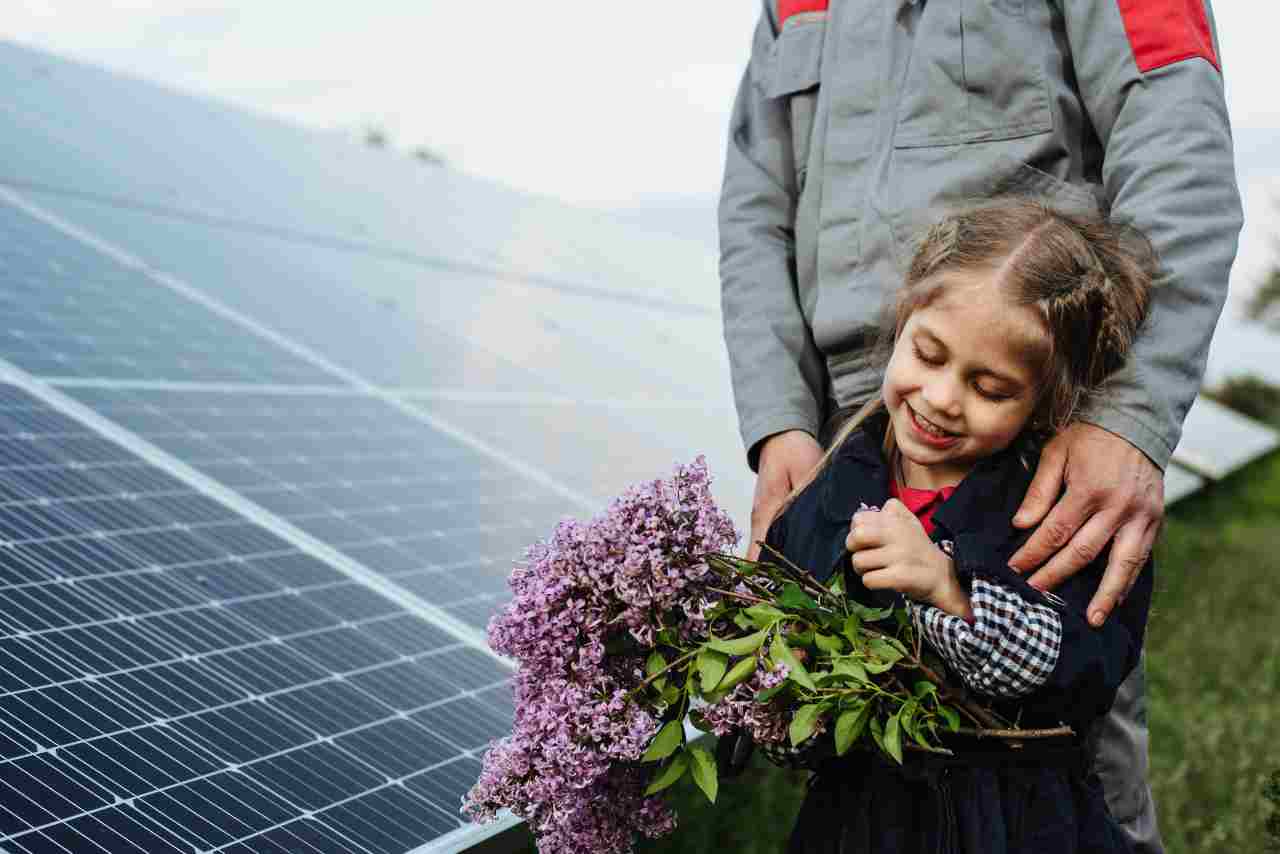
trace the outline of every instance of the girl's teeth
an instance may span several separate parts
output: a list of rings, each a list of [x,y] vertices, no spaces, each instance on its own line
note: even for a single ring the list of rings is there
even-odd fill
[[[920,416],[916,413],[917,422],[924,428],[927,433],[941,437],[949,435],[948,433]]]

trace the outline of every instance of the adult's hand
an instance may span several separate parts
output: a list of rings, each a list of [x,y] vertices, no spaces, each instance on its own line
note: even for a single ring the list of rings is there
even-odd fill
[[[1044,448],[1033,481],[1013,521],[1020,528],[1040,527],[1011,559],[1010,565],[1021,573],[1038,568],[1029,582],[1040,589],[1051,589],[1093,561],[1109,542],[1114,541],[1103,578],[1087,609],[1091,625],[1100,626],[1132,588],[1151,551],[1164,514],[1164,473],[1141,451],[1121,437],[1095,425],[1077,421],[1052,439]],[[1063,484],[1068,488],[1059,498]]]
[[[747,555],[750,560],[757,560],[760,550],[758,542],[763,540],[778,508],[797,484],[803,481],[822,457],[823,450],[813,436],[802,430],[791,430],[769,436],[764,442],[759,455],[751,518],[751,543]]]

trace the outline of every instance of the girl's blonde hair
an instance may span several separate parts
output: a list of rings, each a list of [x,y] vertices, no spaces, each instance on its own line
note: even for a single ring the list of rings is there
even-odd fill
[[[1123,364],[1143,324],[1159,263],[1149,241],[1136,229],[1100,216],[1070,214],[1028,197],[1007,197],[978,204],[944,217],[926,232],[914,252],[903,284],[891,306],[876,347],[881,365],[885,365],[898,337],[912,313],[933,303],[960,274],[988,276],[1014,306],[1031,306],[1040,313],[1050,331],[1041,363],[1042,384],[1029,426],[1045,437],[1067,426],[1087,399],[1101,390],[1107,377]],[[833,454],[883,403],[879,393],[844,424],[814,469],[791,493],[776,514],[780,515],[800,491],[823,471]],[[891,423],[885,434],[884,452],[891,461],[897,454]]]

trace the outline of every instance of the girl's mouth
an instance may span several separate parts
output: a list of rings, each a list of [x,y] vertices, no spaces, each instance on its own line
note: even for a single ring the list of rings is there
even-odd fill
[[[907,409],[910,413],[912,425],[918,438],[925,443],[933,447],[940,448],[948,447],[960,439],[959,435],[943,429],[924,418],[908,405]]]

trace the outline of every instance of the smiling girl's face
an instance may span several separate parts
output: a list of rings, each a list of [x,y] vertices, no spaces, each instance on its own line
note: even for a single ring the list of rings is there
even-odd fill
[[[1023,429],[1036,408],[1041,368],[1050,345],[1047,324],[1031,306],[1013,306],[988,276],[951,272],[940,294],[931,303],[913,312],[898,335],[881,390],[892,423],[894,438],[901,456],[906,485],[924,490],[957,484],[979,460],[1006,448]]]

